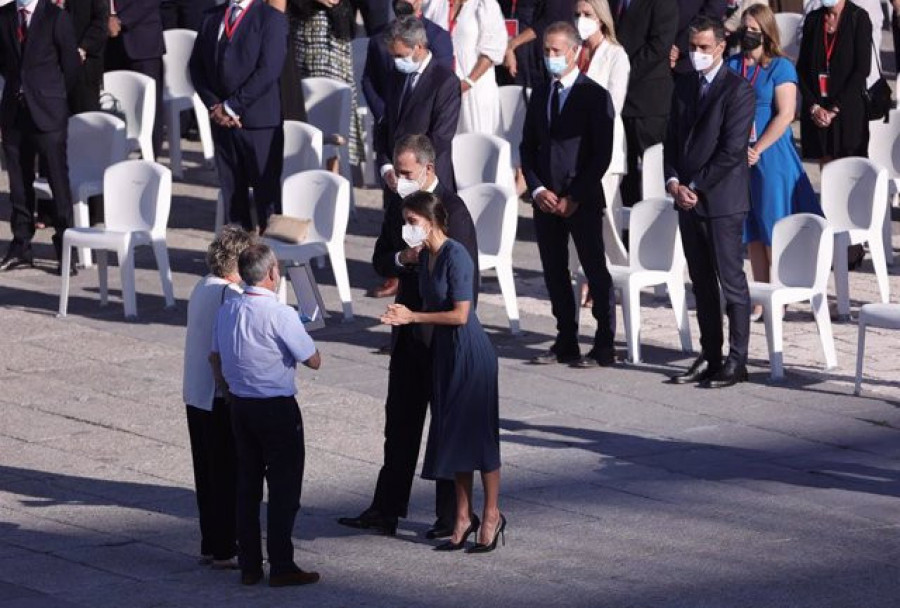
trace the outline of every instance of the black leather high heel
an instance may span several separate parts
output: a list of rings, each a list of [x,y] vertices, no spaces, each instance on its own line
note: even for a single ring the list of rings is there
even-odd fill
[[[505,547],[505,530],[507,523],[505,517],[501,513],[500,518],[500,523],[495,532],[492,542],[488,544],[477,543],[473,546],[467,549],[466,548],[466,553],[477,554],[490,552],[496,549],[498,540],[502,538],[502,543]]]
[[[480,525],[480,520],[473,514],[470,518],[470,523],[459,542],[455,543],[451,540],[438,545],[433,549],[436,551],[456,551],[464,548],[465,545],[469,536],[477,532]]]

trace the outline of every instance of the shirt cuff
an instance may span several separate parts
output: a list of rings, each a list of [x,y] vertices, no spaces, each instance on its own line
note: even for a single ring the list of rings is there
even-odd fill
[[[674,184],[679,184],[680,182],[679,178],[671,177],[666,181],[665,187],[667,191],[671,184],[676,183]]]
[[[394,257],[395,265],[399,268],[404,268],[404,264],[400,261],[401,252],[397,252]]]
[[[532,199],[536,199],[539,194],[544,191],[548,189],[547,188],[543,186],[539,186],[532,191]]]
[[[231,117],[235,119],[239,119],[239,115],[233,111],[228,102],[226,100],[222,105],[227,114]]]
[[[391,164],[385,164],[380,167],[380,174],[383,179],[385,175],[388,171],[393,170],[393,165]]]

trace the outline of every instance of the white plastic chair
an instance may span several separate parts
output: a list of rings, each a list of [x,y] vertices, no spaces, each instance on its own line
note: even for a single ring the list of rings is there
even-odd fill
[[[785,217],[777,222],[773,229],[771,283],[749,282],[751,302],[763,305],[772,380],[783,379],[783,313],[786,304],[805,301],[809,301],[817,324],[827,369],[834,368],[837,364],[827,297],[828,275],[836,242],[829,222],[814,214],[802,213]]]
[[[476,228],[480,272],[495,269],[503,298],[512,334],[520,334],[519,315],[513,271],[513,248],[515,241],[518,219],[518,198],[513,191],[495,184],[479,184],[460,191],[459,196],[464,202],[471,215]]]
[[[213,161],[214,153],[210,121],[208,111],[194,88],[189,73],[188,64],[197,34],[193,31],[184,29],[174,29],[163,32],[167,51],[163,57],[164,71],[164,87],[163,98],[168,133],[170,164],[174,176],[180,179],[183,175],[181,141],[180,113],[184,110],[193,109],[197,122],[204,158],[208,165]]]
[[[104,73],[103,89],[119,101],[121,108],[125,115],[126,133],[130,151],[139,151],[143,159],[151,161],[155,160],[152,144],[152,134],[156,118],[156,81],[145,74],[126,70],[118,70]]]
[[[144,160],[125,160],[107,169],[104,175],[104,209],[105,227],[70,228],[64,232],[62,268],[69,268],[72,247],[85,247],[98,250],[99,282],[101,307],[107,304],[107,251],[117,252],[120,271],[125,317],[134,319],[137,315],[135,284],[134,249],[138,246],[147,245],[153,248],[160,275],[167,308],[175,306],[173,286],[166,241],[166,229],[171,203],[172,180],[171,171],[157,163]],[[66,317],[69,289],[69,273],[63,272],[58,316]]]
[[[649,147],[644,151],[641,162],[642,164],[641,181],[642,185],[642,196],[643,200],[648,200],[654,198],[664,198],[668,196],[665,187],[664,158],[664,148],[662,142]]]
[[[859,395],[861,391],[861,385],[865,346],[865,337],[867,328],[871,326],[885,329],[900,330],[900,304],[886,303],[878,303],[876,304],[865,304],[860,308],[858,320],[858,347],[854,394]]]
[[[685,293],[684,270],[685,264],[678,225],[678,216],[670,201],[663,197],[639,202],[632,208],[631,221],[628,266],[609,265],[609,269],[615,288],[620,290],[629,362],[641,363],[640,342],[640,289],[663,284],[667,286],[671,305],[674,312],[683,352],[691,352],[692,348]],[[583,273],[578,273],[576,283],[576,294],[580,296],[581,288],[586,281]]]
[[[882,121],[873,121],[869,123],[870,135],[868,151],[870,160],[880,167],[888,171],[888,203],[886,207],[885,218],[883,229],[883,238],[886,262],[889,266],[894,264],[894,253],[892,245],[892,228],[891,219],[892,207],[900,204],[900,158],[900,110],[891,110],[887,125]]]
[[[510,144],[510,159],[513,169],[520,167],[521,163],[519,149],[521,143],[527,105],[525,96],[526,92],[524,87],[516,85],[499,86],[500,114],[500,120],[498,135]]]
[[[478,133],[467,133],[454,136],[452,144],[452,160],[457,190],[462,190],[475,185],[487,183],[495,184],[515,190],[515,186],[510,168],[510,145],[507,141],[496,136]]]
[[[353,319],[352,300],[344,243],[350,212],[350,183],[344,178],[323,169],[292,174],[283,182],[283,214],[292,217],[312,220],[306,241],[300,244],[291,244],[271,239],[263,239],[272,247],[280,261],[287,267],[292,262],[307,262],[314,258],[325,255],[329,257],[342,305],[344,319],[348,321]],[[278,291],[280,300],[285,302],[286,292],[284,277]]]
[[[774,14],[779,34],[782,52],[795,64],[799,56],[800,40],[800,29],[804,16],[798,13],[788,13],[784,12]]]
[[[309,124],[313,125],[322,131],[325,142],[334,141],[336,134],[343,140],[341,144],[326,143],[323,152],[323,160],[338,155],[340,162],[340,172],[351,185],[353,183],[352,170],[349,160],[349,146],[351,122],[352,88],[344,82],[324,77],[314,77],[301,79]],[[351,187],[351,207],[355,204]]]
[[[882,302],[889,302],[889,283],[883,241],[883,226],[887,203],[888,187],[888,170],[881,169],[868,159],[851,157],[836,160],[829,163],[822,169],[821,206],[834,232],[833,264],[838,317],[844,319],[849,318],[850,310],[847,249],[850,245],[868,243]]]
[[[369,37],[361,37],[351,40],[351,52],[354,77],[357,95],[357,115],[362,123],[363,131],[363,142],[365,161],[359,162],[364,186],[374,186],[379,183],[376,175],[374,145],[374,120],[368,107],[365,97],[362,93],[362,79],[367,58],[369,41]]]
[[[73,223],[75,227],[86,228],[90,225],[89,217],[88,198],[104,194],[104,173],[107,168],[127,158],[128,148],[125,123],[120,119],[110,114],[102,112],[86,112],[69,117],[68,123],[67,146],[67,157],[70,187],[73,199]],[[49,200],[54,197],[46,178],[38,178],[34,183],[35,193],[38,198]],[[86,248],[79,251],[80,262],[86,268],[93,266],[90,250]]]

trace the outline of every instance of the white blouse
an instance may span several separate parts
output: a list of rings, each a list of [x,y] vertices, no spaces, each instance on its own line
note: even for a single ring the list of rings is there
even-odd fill
[[[604,38],[592,56],[586,75],[609,91],[616,115],[615,120],[612,160],[607,173],[626,174],[626,145],[621,114],[624,104],[627,91],[630,73],[630,63],[626,52],[621,45],[612,43]]]

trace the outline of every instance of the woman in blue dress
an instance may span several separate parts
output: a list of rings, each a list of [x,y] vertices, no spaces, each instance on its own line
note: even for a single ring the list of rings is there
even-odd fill
[[[403,200],[403,238],[410,247],[422,246],[419,262],[419,284],[423,302],[423,312],[412,311],[400,304],[391,304],[380,320],[389,325],[422,324],[422,331],[430,337],[433,365],[431,419],[422,476],[428,479],[454,479],[456,488],[457,512],[454,532],[449,541],[437,546],[437,550],[447,551],[465,548],[469,535],[478,532],[476,544],[465,550],[470,553],[484,553],[496,548],[498,538],[504,533],[506,521],[499,508],[500,461],[498,373],[497,356],[487,335],[479,322],[472,304],[474,263],[464,246],[446,236],[447,213],[437,196],[427,192],[416,192]],[[472,493],[474,471],[480,471],[485,495],[482,521],[472,512]]]
[[[745,77],[752,85],[756,94],[756,112],[747,159],[751,167],[751,209],[746,222],[744,239],[747,244],[754,281],[769,282],[773,228],[777,221],[793,213],[808,212],[823,215],[817,198],[794,145],[791,124],[795,117],[797,94],[797,73],[792,63],[782,55],[777,25],[771,9],[765,5],[754,5],[745,11],[742,18],[741,41],[742,52],[728,59],[728,67]],[[762,307],[756,307],[753,312],[755,319],[762,316]]]

